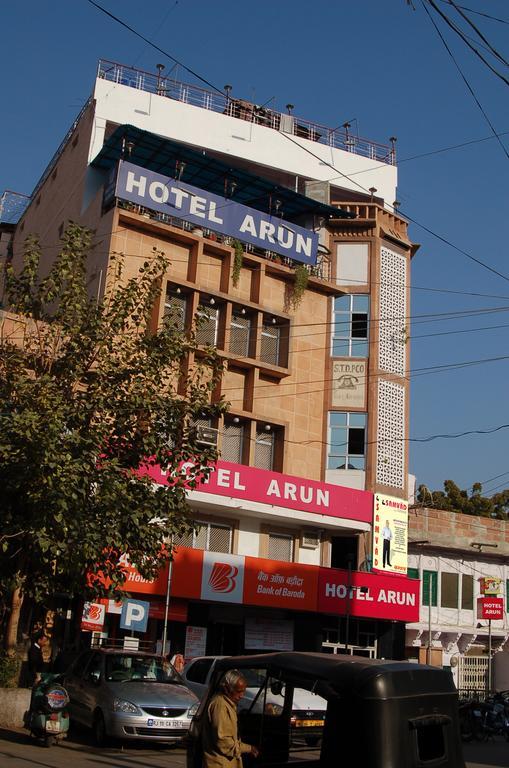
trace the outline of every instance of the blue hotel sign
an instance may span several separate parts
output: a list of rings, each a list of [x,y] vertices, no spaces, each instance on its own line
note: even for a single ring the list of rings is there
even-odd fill
[[[260,248],[273,251],[288,258],[311,265],[316,264],[318,241],[318,234],[309,230],[193,186],[124,161],[120,160],[115,195],[120,198],[166,214],[171,215],[252,244]]]

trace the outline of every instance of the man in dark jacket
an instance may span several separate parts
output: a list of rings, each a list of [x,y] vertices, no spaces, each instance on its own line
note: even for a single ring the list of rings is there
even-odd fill
[[[46,670],[46,665],[43,656],[43,648],[47,645],[48,639],[44,632],[40,631],[34,636],[28,652],[28,682],[30,687],[33,687],[40,681],[41,673]]]

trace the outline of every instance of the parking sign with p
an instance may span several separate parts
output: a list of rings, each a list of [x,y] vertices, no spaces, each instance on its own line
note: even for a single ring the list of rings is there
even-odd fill
[[[149,615],[150,602],[127,600],[123,602],[120,620],[120,628],[140,632],[146,632]]]

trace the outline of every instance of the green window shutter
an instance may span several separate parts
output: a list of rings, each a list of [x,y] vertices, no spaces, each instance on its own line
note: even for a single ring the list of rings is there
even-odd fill
[[[423,571],[422,585],[422,605],[429,606],[429,595],[431,590],[431,602],[432,606],[437,606],[438,580],[438,573],[434,571]],[[429,583],[431,578],[431,584]]]
[[[407,568],[407,574],[408,578],[420,579],[419,578],[419,569],[417,568]]]

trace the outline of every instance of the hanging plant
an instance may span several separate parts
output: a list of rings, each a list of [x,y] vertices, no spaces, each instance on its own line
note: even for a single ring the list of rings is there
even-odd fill
[[[235,239],[233,243],[234,250],[234,254],[232,274],[232,282],[234,287],[237,287],[238,283],[239,283],[240,275],[243,263],[244,251],[242,244],[239,240]]]
[[[304,293],[307,287],[309,279],[309,273],[304,264],[300,264],[295,270],[294,275],[294,282],[292,292],[291,301],[294,311],[300,304]]]

